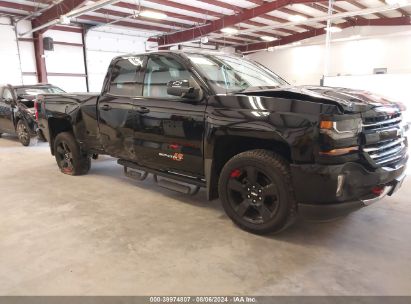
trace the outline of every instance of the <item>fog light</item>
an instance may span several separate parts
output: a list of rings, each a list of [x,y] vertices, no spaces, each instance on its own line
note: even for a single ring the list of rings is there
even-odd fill
[[[337,181],[337,185],[336,196],[338,197],[342,195],[345,178],[345,175],[341,175],[343,174],[339,175],[338,174]]]

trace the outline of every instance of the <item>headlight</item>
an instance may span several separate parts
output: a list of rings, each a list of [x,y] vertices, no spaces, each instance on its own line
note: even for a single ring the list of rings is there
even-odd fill
[[[359,117],[354,119],[352,119],[337,121],[320,121],[320,133],[326,134],[335,140],[355,137],[361,132],[362,128],[362,121]]]

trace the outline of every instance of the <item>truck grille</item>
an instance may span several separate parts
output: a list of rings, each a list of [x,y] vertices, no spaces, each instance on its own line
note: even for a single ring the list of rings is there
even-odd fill
[[[388,166],[393,165],[404,157],[406,153],[406,139],[403,135],[400,123],[401,125],[402,117],[400,112],[393,115],[389,115],[373,117],[368,117],[363,119],[363,132],[366,138],[366,143],[362,150],[369,156],[370,161],[373,165]],[[385,135],[389,139],[384,139]],[[384,136],[379,135],[381,134],[385,134]]]

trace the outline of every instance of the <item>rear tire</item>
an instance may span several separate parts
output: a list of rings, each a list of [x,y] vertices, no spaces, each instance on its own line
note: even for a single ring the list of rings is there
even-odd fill
[[[19,140],[22,144],[24,146],[34,145],[37,144],[37,138],[31,136],[29,129],[26,124],[21,118],[17,123],[16,129]]]
[[[54,152],[57,163],[62,173],[70,175],[82,175],[87,174],[90,169],[91,165],[91,160],[89,156],[85,154],[81,151],[79,146],[72,133],[68,132],[62,132],[57,135],[54,142]]]
[[[264,234],[280,232],[286,228],[295,221],[297,205],[292,187],[291,176],[288,162],[280,156],[268,150],[251,150],[239,154],[230,159],[225,165],[222,170],[219,181],[219,196],[225,211],[234,223],[244,230],[257,234]]]

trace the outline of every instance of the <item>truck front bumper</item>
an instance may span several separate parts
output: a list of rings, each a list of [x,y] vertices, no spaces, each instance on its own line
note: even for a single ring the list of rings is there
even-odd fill
[[[391,195],[400,188],[405,177],[406,164],[409,156],[407,156],[393,168],[389,167],[382,167],[372,171],[357,163],[351,162],[340,165],[292,165],[291,169],[295,193],[298,204],[298,212],[305,218],[317,220],[326,220],[339,217],[361,208],[381,199],[387,195]]]

